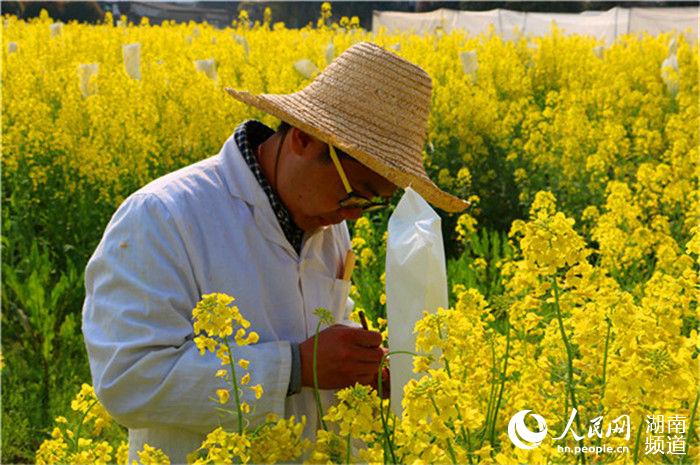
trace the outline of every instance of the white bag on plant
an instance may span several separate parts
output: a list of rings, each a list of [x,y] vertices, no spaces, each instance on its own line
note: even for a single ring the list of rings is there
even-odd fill
[[[78,64],[77,73],[79,81],[79,85],[82,96],[85,98],[96,93],[96,84],[94,81],[93,76],[97,76],[99,69],[99,63],[90,63],[86,64]]]
[[[310,60],[305,58],[297,61],[293,65],[295,70],[305,78],[310,79],[314,77],[314,75],[318,73],[318,67]]]
[[[325,55],[326,63],[329,64],[332,62],[335,56],[335,51],[333,41],[332,43],[332,39],[328,44],[325,50]]]
[[[388,234],[386,254],[386,300],[390,351],[406,351],[415,352],[415,337],[413,330],[416,322],[421,319],[424,311],[435,312],[438,307],[446,308],[448,304],[446,269],[440,217],[419,194],[409,187],[405,192],[388,222]],[[401,354],[391,356],[391,401],[392,411],[400,416],[404,385],[411,379],[419,379],[413,372],[412,356]]]
[[[211,58],[212,59],[200,60],[194,60],[194,64],[197,71],[202,72],[213,81],[216,82],[218,81],[218,77],[216,63],[215,59]]]
[[[476,74],[478,69],[478,61],[477,52],[474,50],[460,52],[460,56],[463,72],[467,75],[473,80],[476,78]]]
[[[679,66],[676,54],[668,56],[662,63],[661,68],[661,75],[662,79],[666,85],[669,93],[671,95],[675,98],[679,91],[680,84],[678,78],[678,74]]]
[[[233,34],[232,36],[235,41],[240,45],[243,47],[244,52],[246,56],[249,54],[249,45],[245,37],[242,36],[238,34]]]
[[[131,78],[139,80],[141,79],[141,70],[140,72],[141,56],[140,51],[142,50],[139,42],[123,45],[123,59],[126,72]]]
[[[62,32],[63,27],[63,23],[59,22],[55,22],[50,25],[50,29],[51,37],[59,36]]]

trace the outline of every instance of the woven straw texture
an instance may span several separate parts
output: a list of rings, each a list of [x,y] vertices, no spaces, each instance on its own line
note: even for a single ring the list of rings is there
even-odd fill
[[[267,112],[329,144],[336,146],[399,187],[412,187],[433,205],[450,212],[462,211],[468,203],[439,189],[428,177],[422,164],[422,150],[425,140],[431,100],[432,83],[427,73],[419,67],[372,43],[362,42],[352,46],[334,60],[307,87],[293,94],[266,94],[256,95],[228,88],[227,92],[236,99]]]

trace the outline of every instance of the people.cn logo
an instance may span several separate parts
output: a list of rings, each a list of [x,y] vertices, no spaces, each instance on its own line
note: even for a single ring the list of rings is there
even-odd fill
[[[534,413],[530,414],[537,421],[539,432],[533,432],[529,430],[525,423],[525,419],[527,415],[532,410],[521,410],[512,417],[508,425],[508,434],[510,439],[516,447],[523,449],[533,449],[540,445],[547,433],[547,424],[543,417]]]

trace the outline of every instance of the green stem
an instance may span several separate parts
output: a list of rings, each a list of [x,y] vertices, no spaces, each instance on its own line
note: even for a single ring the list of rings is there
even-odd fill
[[[696,395],[696,397],[690,419],[689,424],[688,431],[687,429],[686,435],[684,451],[685,458],[687,458],[688,449],[689,447],[689,443],[692,439],[692,435],[694,434],[694,423],[696,415],[698,404],[700,397],[700,390]]]
[[[238,424],[238,431],[240,435],[243,435],[243,413],[241,408],[241,404],[239,392],[236,372],[235,367],[235,361],[232,353],[230,349],[230,345],[228,339],[224,338],[224,342],[226,346],[228,352],[229,358],[229,363],[231,370],[233,389],[234,393],[234,397],[236,404]]]
[[[611,330],[611,320],[606,317],[607,325],[607,331],[605,344],[604,351],[603,368],[602,377],[602,383],[603,387],[602,394],[604,393],[606,382],[607,364],[609,345]]]
[[[447,373],[449,378],[452,379],[452,374],[450,369],[449,360],[443,356],[445,367]],[[443,337],[440,324],[440,320],[438,316],[437,321],[437,325],[438,335],[441,340],[443,340]],[[461,429],[461,433],[464,441],[467,442],[466,434],[462,425]],[[456,409],[457,411],[457,416],[458,420],[462,421],[461,413],[459,410],[458,405]],[[464,372],[466,374],[466,368]]]
[[[479,448],[483,447],[483,444],[487,434],[490,429],[490,422],[492,411],[493,404],[496,391],[496,371],[497,373],[496,364],[495,339],[495,334],[491,341],[492,362],[491,379],[491,389],[489,395],[489,399],[487,405],[487,414],[483,431],[481,435],[481,439]]]
[[[450,455],[453,465],[457,465],[457,461],[455,453],[451,442],[449,438],[447,438],[446,441],[448,447],[448,451]]]
[[[471,435],[469,429],[467,428],[466,432],[467,438],[467,442],[466,447],[468,455],[468,459],[470,464],[473,464],[473,458],[471,446]]]
[[[395,443],[396,425],[397,416],[392,416],[391,419],[392,424],[391,427],[391,443],[393,444]],[[399,463],[403,463],[403,460],[400,460]]]
[[[599,406],[598,411],[599,417],[602,413],[603,407],[603,402],[606,384],[606,374],[608,354],[609,345],[611,330],[611,322],[610,318],[606,317],[607,327],[607,331],[604,349],[604,353],[602,375],[602,381],[601,396],[599,402]],[[598,436],[597,445],[600,446],[602,438]]]
[[[568,386],[565,386],[563,393],[565,402],[564,406],[564,410],[562,416],[562,418],[567,418],[569,414],[568,413],[569,410],[568,405],[569,398],[568,395]]]
[[[324,419],[324,415],[320,397],[320,393],[317,374],[317,363],[318,341],[321,322],[322,321],[318,321],[316,329],[314,339],[313,353],[312,366],[313,370],[314,394],[318,413],[320,422],[322,427],[326,432],[328,429]]]
[[[462,384],[465,384],[467,379],[468,372],[465,368],[465,370],[463,370],[461,381]],[[465,352],[466,351],[462,350],[460,352],[460,356],[463,360],[465,357]]]
[[[573,375],[573,355],[571,346],[565,331],[559,298],[559,289],[556,280],[556,276],[552,277],[552,282],[555,299],[555,306],[557,313],[557,318],[560,330],[567,354],[567,372],[568,386],[572,404],[572,407],[578,411],[578,407],[575,396],[575,391]],[[577,429],[581,432],[581,428],[579,416],[577,414],[576,419]],[[585,465],[585,454],[580,454],[582,465]],[[584,445],[583,439],[581,439],[581,446]]]
[[[346,451],[346,464],[350,465],[351,453],[351,434],[349,431],[347,436]]]
[[[509,356],[510,340],[511,327],[508,319],[506,319],[507,328],[506,339],[506,349],[504,357],[504,364],[500,388],[499,391],[498,399],[496,403],[492,420],[490,436],[490,443],[493,445],[495,441],[495,429],[497,421],[498,410],[499,410],[504,390],[507,374],[508,360]]]
[[[448,447],[448,451],[450,455],[453,465],[457,465],[457,461],[455,453],[451,442],[449,438],[446,438],[446,442]],[[429,396],[429,397],[436,413],[438,420],[441,416],[441,414],[439,409],[432,395]]]
[[[638,461],[638,455],[639,445],[641,434],[642,429],[644,424],[644,420],[642,417],[640,420],[640,425],[637,434],[634,448],[634,452],[633,461],[634,465],[637,465]]]
[[[383,464],[389,463],[388,462],[388,457],[389,453],[387,443],[386,439],[385,441],[384,439],[382,447],[383,455]]]
[[[72,445],[72,449],[73,453],[78,453],[78,442],[84,421],[90,411],[98,402],[97,398],[91,403],[81,417],[77,427],[76,433],[73,439],[71,439]]]
[[[384,354],[379,364],[378,377],[378,393],[379,401],[380,419],[382,423],[383,430],[384,446],[385,450],[384,454],[386,455],[386,450],[388,450],[391,457],[391,463],[396,464],[397,463],[393,447],[393,441],[390,439],[389,434],[388,424],[384,414],[384,410],[382,404],[382,395],[383,391],[382,380],[382,371],[388,354]],[[390,398],[387,407],[387,417],[389,413],[391,404]],[[384,461],[386,462],[386,456]]]
[[[390,355],[399,354],[406,354],[414,356],[418,356],[418,354],[407,351],[394,351],[392,352],[388,352],[384,354],[380,362],[378,370],[378,393],[380,400],[379,411],[380,409],[380,417],[382,424],[384,433],[383,434],[385,446],[389,450],[393,464],[397,463],[393,445],[393,437],[390,437],[387,420],[384,415],[384,410],[381,404],[381,396],[383,391],[382,386],[382,372],[386,362],[386,360]],[[389,399],[387,410],[389,411],[391,404],[391,400]],[[387,412],[387,417],[389,413]]]

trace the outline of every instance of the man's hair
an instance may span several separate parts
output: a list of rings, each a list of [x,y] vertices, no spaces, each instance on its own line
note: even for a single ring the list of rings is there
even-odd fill
[[[277,132],[281,132],[283,133],[289,130],[292,126],[288,123],[285,121],[281,121],[278,127],[277,128]]]

